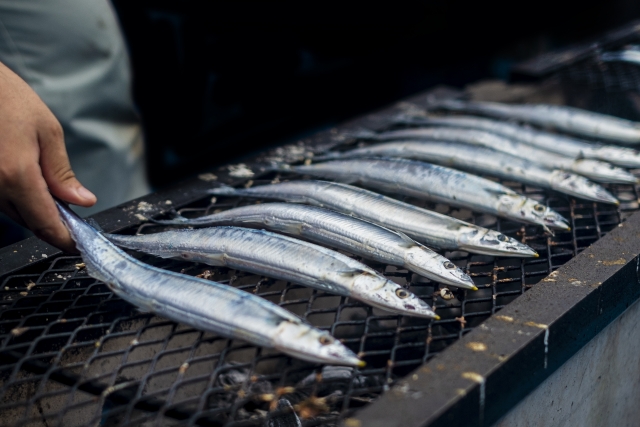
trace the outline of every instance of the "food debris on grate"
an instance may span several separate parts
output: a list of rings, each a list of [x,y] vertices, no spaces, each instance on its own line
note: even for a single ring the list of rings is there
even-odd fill
[[[315,365],[296,360],[277,352],[210,334],[139,311],[110,292],[106,285],[88,276],[80,257],[68,256],[49,257],[39,270],[5,276],[0,287],[0,417],[7,425],[132,426],[161,424],[186,425],[276,426],[280,417],[290,417],[294,412],[303,426],[334,425],[377,398],[395,382],[437,354],[607,233],[638,208],[638,189],[631,185],[607,185],[607,189],[622,202],[618,207],[579,200],[508,181],[499,182],[548,206],[570,220],[571,231],[547,235],[542,229],[460,209],[404,197],[404,201],[499,231],[529,245],[541,255],[536,259],[494,257],[457,251],[442,253],[471,275],[479,289],[475,292],[444,286],[397,267],[357,258],[427,301],[442,319],[437,321],[393,315],[349,299],[288,283],[239,271],[131,253],[136,257],[155,266],[234,286],[275,302],[335,336],[368,363],[366,369]],[[195,217],[267,200],[207,196],[177,211],[185,217]],[[309,177],[271,172],[261,174],[251,167],[252,174],[245,173],[237,186],[266,184]],[[170,228],[146,222],[127,233],[145,235]]]

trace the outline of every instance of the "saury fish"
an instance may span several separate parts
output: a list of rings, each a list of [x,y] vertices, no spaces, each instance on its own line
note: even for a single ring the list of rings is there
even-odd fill
[[[556,212],[534,200],[529,199],[498,183],[473,175],[452,169],[423,162],[399,159],[355,159],[351,160],[338,160],[309,165],[291,166],[283,165],[281,170],[334,179],[346,183],[358,183],[364,186],[448,204],[453,206],[462,207],[518,221],[541,225],[545,228],[549,227],[568,230],[569,228],[565,219]]]
[[[592,143],[579,139],[527,127],[512,123],[472,116],[434,116],[401,114],[396,117],[396,123],[411,124],[421,126],[443,126],[487,131],[535,147],[577,159],[582,158],[599,160],[620,166],[632,168],[640,168],[640,152],[630,148],[598,143]]]
[[[537,253],[528,246],[498,232],[428,210],[367,190],[341,183],[313,180],[306,181],[293,181],[240,189],[224,186],[208,191],[217,195],[275,199],[296,203],[304,203],[327,208],[358,217],[394,230],[404,233],[422,243],[439,248],[451,250],[463,250],[475,253],[500,256],[537,257]]]
[[[146,235],[133,236],[106,234],[107,238],[117,245],[166,258],[176,258],[218,266],[223,266],[296,283],[341,296],[350,297],[381,309],[405,315],[430,318],[438,318],[427,304],[412,293],[386,278],[364,264],[337,252],[311,243],[266,231],[235,227],[216,227],[191,230],[175,230]]]
[[[479,130],[450,128],[446,127],[432,127],[426,128],[403,129],[379,133],[368,131],[355,132],[351,135],[359,138],[380,141],[403,140],[426,140],[456,142],[487,147],[513,155],[545,166],[550,169],[557,169],[574,172],[600,182],[615,183],[636,183],[637,179],[630,173],[623,169],[615,167],[608,163],[587,159],[577,159],[557,154],[488,132]]]
[[[618,200],[603,188],[581,176],[558,170],[551,170],[524,159],[483,147],[457,143],[430,141],[401,141],[378,144],[345,152],[328,153],[317,160],[334,159],[345,159],[378,156],[385,157],[393,157],[417,159],[472,172],[491,175],[557,191],[577,197],[604,203],[620,204]]]
[[[365,365],[355,354],[326,332],[317,329],[281,307],[264,299],[238,289],[218,283],[152,267],[133,258],[112,244],[100,233],[82,220],[66,206],[57,203],[61,217],[75,242],[90,275],[103,282],[118,296],[139,308],[202,330],[213,332],[229,338],[241,339],[258,346],[272,347],[292,356],[312,362],[361,366]]]
[[[596,113],[572,107],[564,106],[536,104],[529,105],[525,104],[505,104],[493,102],[482,102],[451,100],[438,100],[431,103],[430,108],[434,107],[454,111],[458,111],[505,119],[516,120],[537,125],[543,127],[549,127],[570,133],[581,135],[597,139],[605,139],[634,144],[640,143],[640,123],[603,114]]]
[[[375,224],[324,208],[286,203],[266,203],[241,207],[193,219],[179,218],[156,222],[164,224],[175,224],[197,226],[225,225],[258,228],[263,228],[305,238],[318,244],[334,247],[386,264],[400,266],[436,281],[449,285],[458,286],[469,289],[476,289],[471,278],[446,258],[400,233],[387,229]]]

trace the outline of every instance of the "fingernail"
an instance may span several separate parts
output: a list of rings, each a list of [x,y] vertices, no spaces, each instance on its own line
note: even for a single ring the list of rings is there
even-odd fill
[[[94,194],[84,187],[79,187],[77,190],[77,194],[82,198],[86,200],[92,200],[96,198]]]

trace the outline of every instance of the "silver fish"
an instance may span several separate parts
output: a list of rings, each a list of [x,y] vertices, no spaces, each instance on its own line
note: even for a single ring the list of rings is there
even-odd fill
[[[471,278],[446,258],[400,233],[387,229],[366,221],[324,208],[286,203],[267,203],[241,207],[193,219],[181,218],[156,222],[164,224],[176,224],[196,226],[226,225],[267,229],[301,237],[316,243],[341,249],[386,264],[400,266],[436,281],[449,285],[470,289],[477,290]]]
[[[291,166],[285,165],[283,170],[333,179],[347,183],[358,183],[364,186],[448,204],[452,206],[462,207],[522,222],[565,230],[570,230],[566,220],[556,212],[534,200],[529,199],[498,183],[473,175],[452,169],[423,162],[398,159],[355,159],[353,160],[338,160],[310,165]]]
[[[577,159],[582,158],[599,160],[623,167],[636,168],[640,167],[640,152],[630,148],[598,143],[592,143],[572,137],[551,133],[512,123],[485,118],[470,116],[437,116],[400,114],[396,118],[396,123],[411,124],[421,126],[442,126],[480,130],[486,131],[548,151]]]
[[[537,104],[507,104],[492,102],[468,102],[457,100],[436,100],[429,106],[454,111],[458,111],[512,120],[516,120],[541,126],[553,128],[570,133],[581,135],[596,139],[604,139],[633,144],[640,144],[640,123],[603,114],[596,113],[572,107],[564,106]]]
[[[378,156],[417,159],[472,172],[491,175],[557,191],[577,197],[604,203],[620,204],[618,200],[602,187],[581,176],[558,170],[551,170],[524,159],[483,147],[457,143],[432,141],[400,141],[396,142],[378,144],[345,152],[332,153],[315,159],[322,160],[331,158],[343,159]]]
[[[635,48],[612,52],[605,52],[599,55],[599,59],[604,62],[625,62],[630,63],[636,65],[640,65],[640,51],[638,51],[636,46]]]
[[[208,191],[216,195],[274,199],[283,200],[294,203],[304,203],[336,210],[401,232],[427,245],[449,250],[463,250],[474,253],[499,256],[538,257],[537,253],[528,246],[498,232],[428,210],[367,190],[341,183],[313,180],[306,181],[292,181],[241,189],[224,186]]]
[[[104,234],[109,240],[120,246],[167,258],[176,258],[218,266],[223,266],[296,283],[341,296],[350,297],[381,309],[404,315],[428,318],[439,318],[427,304],[412,293],[386,278],[364,264],[337,252],[311,243],[262,230],[233,227],[218,227],[190,230],[176,230],[147,235],[133,236]]]
[[[380,141],[403,140],[426,140],[456,142],[487,147],[543,165],[550,169],[558,169],[573,172],[587,177],[596,181],[608,183],[636,183],[637,179],[632,174],[625,170],[604,162],[588,159],[577,159],[557,154],[488,132],[479,130],[444,127],[404,129],[377,133],[369,131],[354,132],[350,135],[359,138]]]
[[[60,215],[75,242],[90,275],[103,282],[118,296],[141,309],[199,329],[219,334],[226,337],[244,340],[255,345],[275,348],[287,354],[307,361],[355,366],[365,366],[354,353],[326,332],[305,323],[299,318],[281,307],[264,299],[238,289],[218,283],[152,267],[133,258],[109,242],[103,235],[83,221],[67,207],[57,203]]]

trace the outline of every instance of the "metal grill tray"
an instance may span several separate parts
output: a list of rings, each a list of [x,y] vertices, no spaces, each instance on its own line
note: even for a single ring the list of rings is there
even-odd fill
[[[471,274],[480,290],[475,292],[448,288],[399,268],[362,260],[430,302],[442,319],[436,322],[393,315],[351,300],[295,285],[229,269],[135,255],[152,264],[236,286],[277,303],[336,336],[368,362],[366,369],[325,367],[299,361],[275,352],[196,330],[137,310],[111,293],[105,285],[87,275],[79,257],[65,256],[34,238],[0,251],[0,424],[20,426],[89,426],[180,425],[281,426],[294,407],[304,426],[327,425],[365,426],[488,425],[542,380],[638,296],[636,264],[630,262],[640,251],[625,239],[640,233],[639,216],[619,225],[638,209],[638,188],[618,184],[607,187],[623,201],[620,207],[585,202],[511,182],[503,183],[550,206],[570,220],[572,231],[549,236],[534,227],[408,198],[404,200],[497,230],[529,244],[542,255],[538,259],[501,258],[446,251],[445,255]],[[94,216],[107,232],[154,233],[164,228],[144,221],[143,216],[161,216],[173,207],[186,216],[196,216],[251,203],[256,200],[206,196],[204,190],[220,183],[246,186],[307,177],[259,172],[259,165],[271,160],[300,161],[311,152],[319,153],[351,143],[340,139],[342,132],[363,127],[376,130],[390,127],[390,117],[403,105],[399,104],[291,146],[278,148],[247,165],[256,175],[240,179],[243,168],[231,166]],[[410,99],[412,104],[425,105],[427,97],[442,94],[436,91]]]

